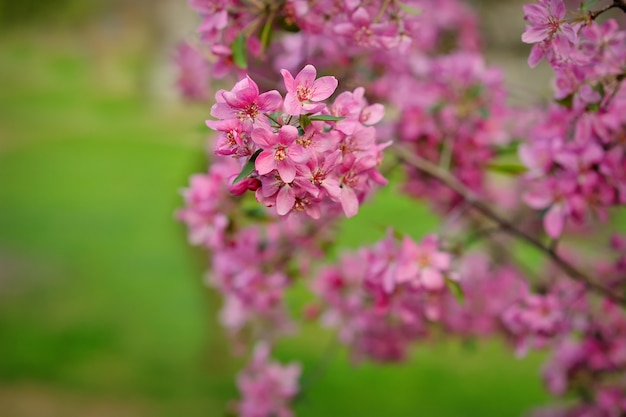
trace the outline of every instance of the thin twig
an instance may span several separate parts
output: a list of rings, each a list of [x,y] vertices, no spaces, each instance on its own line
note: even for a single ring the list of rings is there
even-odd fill
[[[582,283],[588,288],[619,304],[626,306],[626,298],[614,293],[603,286],[595,282],[585,273],[581,271],[561,257],[557,252],[543,243],[537,238],[529,234],[501,216],[486,202],[482,200],[455,177],[431,162],[420,157],[402,145],[396,144],[392,148],[401,160],[413,167],[438,180],[457,193],[476,210],[497,224],[505,232],[524,241],[538,249],[554,262],[560,269],[573,279]]]

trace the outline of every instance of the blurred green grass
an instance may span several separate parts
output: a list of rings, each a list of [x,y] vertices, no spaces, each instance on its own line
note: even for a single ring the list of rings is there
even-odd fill
[[[243,360],[232,356],[215,319],[219,298],[203,286],[204,254],[187,246],[183,229],[172,217],[181,202],[178,192],[191,173],[204,170],[204,137],[197,129],[209,108],[155,105],[137,90],[112,91],[98,82],[96,66],[68,34],[15,33],[0,41],[0,132],[0,398],[0,409],[11,410],[12,417],[34,416],[14,405],[22,391],[26,401],[39,394],[49,416],[85,415],[85,401],[99,401],[131,408],[134,416],[222,416],[228,400],[236,396],[234,377]],[[488,342],[472,347],[444,340],[418,348],[409,364],[389,366],[366,364],[352,366],[343,348],[327,358],[325,352],[332,335],[307,323],[301,334],[279,345],[277,355],[285,361],[302,359],[306,373],[317,372],[321,362],[329,361],[296,405],[298,416],[395,417],[426,416],[514,416],[547,399],[537,374],[542,358],[536,355],[519,361],[497,342]],[[339,244],[350,248],[382,237],[389,223],[417,237],[437,227],[436,218],[421,206],[394,196],[392,190],[385,190],[357,216],[344,224]],[[122,76],[141,77],[120,61],[116,68]],[[50,400],[50,396],[62,398],[63,406]],[[118,408],[105,415],[121,415]]]

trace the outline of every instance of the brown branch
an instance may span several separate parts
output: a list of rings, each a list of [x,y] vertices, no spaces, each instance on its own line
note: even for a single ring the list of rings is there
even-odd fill
[[[561,257],[556,251],[543,243],[537,238],[529,234],[501,216],[486,202],[482,200],[473,192],[447,171],[427,160],[422,158],[403,145],[395,144],[392,148],[400,159],[409,165],[436,179],[457,193],[477,211],[494,222],[505,232],[526,242],[541,251],[549,258],[564,272],[573,279],[582,283],[588,288],[619,304],[626,306],[626,298],[614,293],[609,289],[595,282],[585,273],[581,271]]]
[[[589,12],[589,19],[594,20],[599,16],[610,9],[617,8],[621,9],[622,11],[626,13],[626,0],[614,0],[612,4],[610,4],[599,10]]]

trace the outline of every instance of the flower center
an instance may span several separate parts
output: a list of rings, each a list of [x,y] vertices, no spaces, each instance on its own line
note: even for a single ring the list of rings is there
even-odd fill
[[[312,94],[312,92],[310,88],[306,86],[300,85],[299,84],[296,88],[296,94],[299,101],[302,102],[309,100]]]
[[[321,185],[322,182],[326,179],[327,175],[325,172],[320,169],[318,169],[313,173],[311,177],[311,181],[316,185]]]
[[[259,114],[259,110],[257,104],[254,102],[238,112],[238,118],[241,122],[247,118],[248,118],[254,121],[258,115]]]
[[[286,158],[287,148],[283,146],[280,145],[275,148],[275,160],[279,161],[283,161]]]
[[[301,212],[305,210],[307,206],[311,204],[311,202],[307,199],[303,197],[296,197],[296,200],[294,205],[294,209]]]

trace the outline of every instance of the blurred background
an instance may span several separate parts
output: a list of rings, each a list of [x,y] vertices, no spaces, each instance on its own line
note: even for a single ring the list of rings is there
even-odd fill
[[[174,86],[176,75],[170,59],[176,42],[192,34],[198,22],[183,0],[0,0],[0,417],[99,417],[224,416],[229,400],[236,397],[234,378],[243,361],[232,354],[215,319],[220,300],[202,284],[205,260],[201,252],[188,247],[184,228],[174,220],[173,213],[182,203],[179,193],[192,173],[206,170],[205,146],[208,105],[188,105],[178,100]],[[301,335],[280,344],[277,355],[284,361],[302,359],[305,373],[314,374],[295,410],[299,416],[388,417],[431,416],[514,416],[549,401],[538,375],[542,357],[537,355],[518,360],[498,340],[477,344],[440,341],[418,348],[409,364],[398,366],[352,365],[345,351],[333,347],[331,334],[305,326]],[[518,41],[523,28],[521,1],[474,1],[486,18],[484,28],[490,63],[505,66],[514,101],[539,100],[548,95],[549,70],[543,66],[531,73],[526,64],[527,49]],[[348,248],[383,237],[386,218],[419,236],[438,227],[436,217],[414,202],[391,197],[393,190],[386,190],[356,218],[345,223],[340,244]]]

